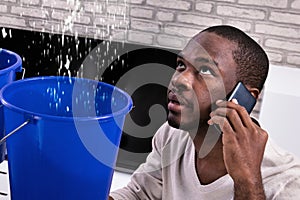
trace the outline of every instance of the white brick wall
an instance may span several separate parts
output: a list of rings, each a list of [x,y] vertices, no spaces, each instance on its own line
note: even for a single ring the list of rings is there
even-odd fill
[[[7,27],[11,27],[26,28],[26,23],[25,19],[17,17],[18,16],[11,16],[7,15],[9,16],[0,16],[0,20],[1,24],[4,24],[1,26]]]
[[[16,3],[17,0],[3,0],[3,2],[11,2]]]
[[[299,54],[288,54],[287,57],[287,62],[292,64],[296,64],[300,65],[300,58]]]
[[[176,49],[183,48],[186,43],[184,39],[179,39],[179,38],[166,35],[161,35],[161,34],[157,36],[157,41],[160,46],[169,47]]]
[[[227,6],[223,5],[225,6],[218,6],[217,9],[217,14],[220,15],[230,17],[248,19],[258,20],[262,20],[265,18],[266,14],[267,13],[263,10],[259,9],[254,9],[243,7],[244,8],[232,6]]]
[[[132,19],[131,22],[131,29],[133,30],[137,30],[149,32],[154,33],[160,33],[160,24],[161,23],[152,21],[139,19],[138,20],[136,19]]]
[[[128,37],[128,41],[131,42],[140,43],[150,45],[152,45],[154,40],[154,35],[156,35],[151,33],[151,34],[143,32],[131,31],[129,31]]]
[[[76,15],[72,18],[72,13],[70,16],[70,12],[66,11],[54,11],[56,12],[52,12],[52,19],[55,19],[61,21],[65,21],[69,20],[75,23],[84,24],[88,25],[91,22],[90,17],[86,16]]]
[[[141,4],[146,1],[144,0],[129,0],[130,4]]]
[[[128,6],[127,4],[119,3],[120,4],[114,3],[116,4],[108,4],[106,9],[107,13],[112,15],[127,16],[128,14]]]
[[[195,8],[197,12],[198,11],[208,13],[210,13],[211,12],[213,8],[213,4],[208,2],[204,2],[200,1],[202,2],[196,2]]]
[[[283,38],[300,38],[300,25],[299,27],[295,27],[289,26],[290,27],[282,26],[278,26],[267,24],[256,24],[255,29],[256,32],[259,33],[263,33],[269,35],[274,35],[279,36]]]
[[[0,12],[6,13],[8,10],[6,5],[0,5]]]
[[[183,10],[187,11],[188,10],[191,8],[192,2],[185,1],[181,0],[163,0],[165,1],[159,0],[147,0],[146,3],[151,6],[153,6],[159,8],[165,8],[170,9]]]
[[[213,25],[222,24],[222,18],[218,17],[211,17],[194,14],[184,13],[182,14],[178,14],[177,19],[178,22],[180,23],[196,25],[203,25],[201,26]]]
[[[96,2],[83,2],[83,5],[85,12],[88,12],[86,13],[90,12],[94,14],[104,14],[105,12],[105,5],[99,4]]]
[[[42,19],[47,19],[45,18],[49,17],[48,11],[43,9],[29,7],[13,6],[11,8],[11,13],[17,15],[18,15],[25,18],[28,17],[32,17]]]
[[[296,9],[300,9],[300,0],[294,0],[291,5],[291,8]]]
[[[272,21],[282,23],[290,23],[299,25],[300,23],[300,17],[299,13],[295,13],[279,11],[275,11],[270,13],[270,19],[269,17],[270,21]],[[291,20],[292,19],[294,20]]]
[[[300,52],[300,41],[285,40],[281,39],[266,39],[265,44],[268,48],[269,47],[281,50],[285,50],[297,52]]]
[[[161,11],[157,11],[155,20],[162,21],[162,22],[173,21],[174,19],[175,14],[174,13],[167,10],[164,11],[160,10]]]
[[[70,10],[74,10],[76,6],[75,3],[70,2],[72,1],[60,0],[42,0],[42,6],[44,7],[48,7],[54,9],[61,9]]]
[[[140,18],[152,19],[153,18],[153,14],[154,12],[151,8],[135,7],[132,6],[130,10],[130,16]]]
[[[295,44],[300,44],[300,0],[214,0],[210,1],[206,0],[199,0],[195,1],[189,0],[132,0],[128,1],[114,0],[91,0],[87,1],[71,0],[4,0],[0,2],[1,26],[18,28],[31,29],[59,32],[65,29],[62,27],[69,18],[73,24],[74,30],[82,31],[77,34],[82,35],[88,34],[97,37],[102,37],[107,38],[113,34],[118,33],[115,37],[127,41],[142,43],[157,46],[163,45],[172,48],[176,47],[181,48],[180,42],[175,41],[174,38],[186,40],[199,31],[208,26],[219,24],[228,24],[236,26],[255,38],[268,52],[272,52],[270,58],[271,62],[282,65],[296,66],[300,63],[294,57],[300,54],[299,48]],[[161,40],[162,34],[164,38],[170,37],[168,41],[174,41],[162,44]],[[125,30],[131,30],[131,33],[121,33]],[[288,60],[287,55],[293,55]]]
[[[199,29],[192,28],[194,27],[192,26],[187,26],[181,25],[183,26],[179,26],[176,24],[166,24],[165,28],[164,26],[164,31],[166,34],[178,36],[182,37],[182,36],[187,38],[191,38],[192,37],[199,32]]]
[[[253,5],[262,6],[278,8],[286,8],[288,4],[287,5],[288,1],[289,0],[258,0],[260,1],[256,0],[238,0],[238,3],[242,4]]]
[[[20,0],[21,4],[25,4],[34,5],[38,5],[40,1],[38,0]]]
[[[268,51],[266,52],[269,58],[269,60],[271,60],[275,62],[279,62],[278,63],[282,62],[283,59],[283,55],[281,53],[277,51],[278,52],[274,51]]]
[[[237,27],[242,30],[249,33],[250,32],[251,32],[252,27],[252,23],[248,21],[236,20],[228,20],[226,24],[229,25],[231,25]]]

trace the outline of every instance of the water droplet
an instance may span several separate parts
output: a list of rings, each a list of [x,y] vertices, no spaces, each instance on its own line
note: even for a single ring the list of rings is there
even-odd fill
[[[7,35],[6,30],[5,28],[2,28],[2,34],[3,38],[6,38]]]

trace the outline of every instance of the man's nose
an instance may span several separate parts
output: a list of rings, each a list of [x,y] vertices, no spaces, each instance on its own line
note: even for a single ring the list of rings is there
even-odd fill
[[[189,90],[192,88],[192,81],[193,79],[191,74],[192,73],[187,70],[186,70],[182,72],[177,74],[173,77],[172,81],[171,81],[174,88],[172,88],[178,91],[176,92],[181,92]]]

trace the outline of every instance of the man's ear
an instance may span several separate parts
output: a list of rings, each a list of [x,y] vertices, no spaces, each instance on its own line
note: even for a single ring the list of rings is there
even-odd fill
[[[246,86],[249,91],[252,95],[253,96],[254,96],[257,100],[260,92],[259,89],[252,87],[250,87]]]

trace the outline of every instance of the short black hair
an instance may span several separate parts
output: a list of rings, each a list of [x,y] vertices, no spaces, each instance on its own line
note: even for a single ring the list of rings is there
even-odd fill
[[[244,32],[239,29],[232,26],[226,25],[219,25],[217,26],[213,26],[205,29],[200,32],[211,32],[216,34],[224,38],[228,39],[228,40],[237,44],[237,48],[232,52],[233,58],[237,65],[237,70],[236,74],[238,81],[242,81],[243,83],[252,87],[255,87],[261,91],[267,77],[269,69],[269,61],[267,55],[261,46],[254,40]]]

